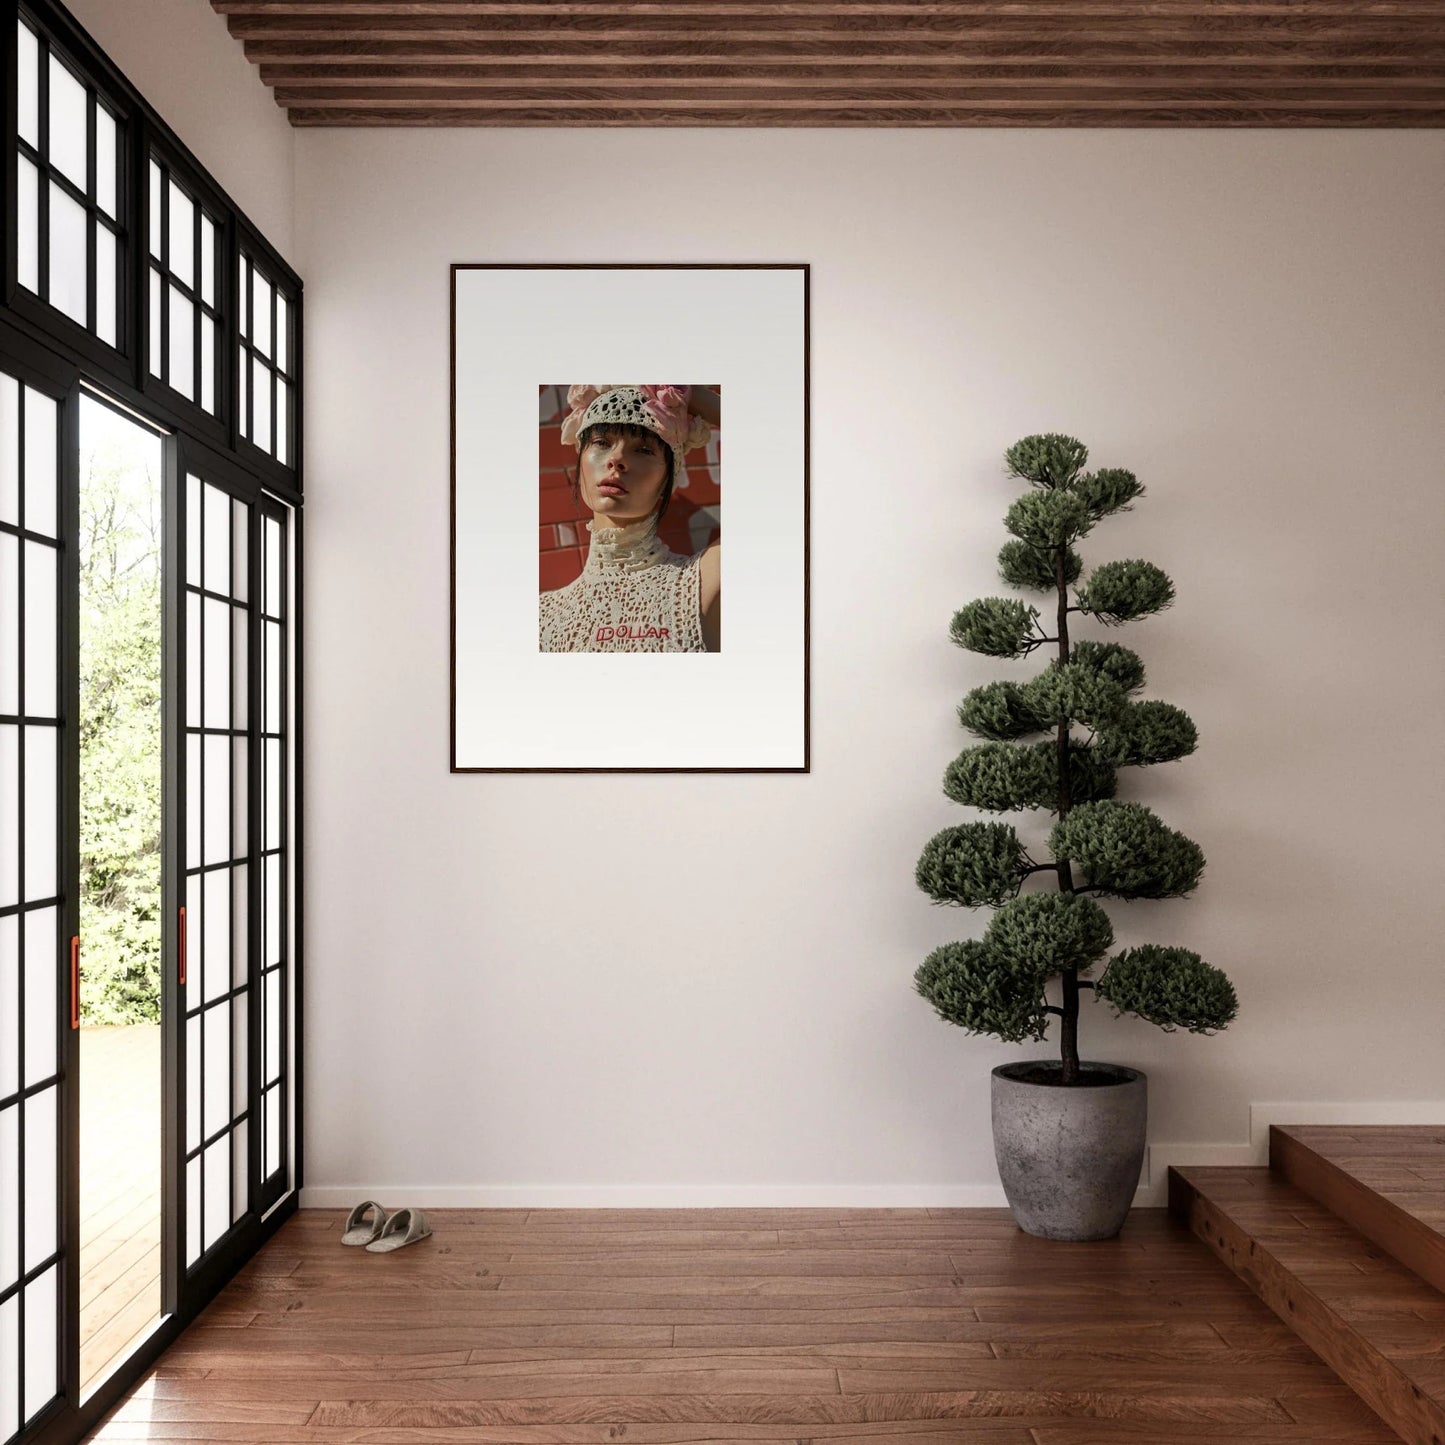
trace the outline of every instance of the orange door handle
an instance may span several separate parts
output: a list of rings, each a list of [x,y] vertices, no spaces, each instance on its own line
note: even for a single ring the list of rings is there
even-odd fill
[[[185,988],[187,980],[187,942],[186,909],[183,905],[179,910],[178,919],[178,963],[179,985]]]
[[[73,1030],[80,1028],[79,973],[80,940],[78,936],[73,936],[71,942],[71,995],[70,1026]]]

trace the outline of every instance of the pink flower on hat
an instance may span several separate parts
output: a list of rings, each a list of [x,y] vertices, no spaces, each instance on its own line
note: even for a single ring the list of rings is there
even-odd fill
[[[568,388],[567,399],[569,411],[561,426],[560,439],[563,445],[577,445],[581,421],[589,405],[600,394],[602,389],[596,385],[582,384],[573,384]]]
[[[656,385],[640,385],[639,389],[644,396],[646,408],[658,423],[662,434],[671,446],[681,449],[685,446],[690,422],[688,407],[691,389],[690,385],[660,384]]]

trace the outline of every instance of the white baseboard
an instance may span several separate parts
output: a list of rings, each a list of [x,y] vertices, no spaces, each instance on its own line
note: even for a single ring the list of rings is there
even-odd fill
[[[388,1207],[522,1209],[648,1208],[653,1209],[726,1208],[969,1208],[1006,1207],[1001,1185],[717,1185],[491,1185],[433,1186],[365,1184],[303,1187],[299,1202],[301,1208],[349,1208],[362,1200],[375,1199]],[[1353,1125],[1445,1125],[1445,1101],[1333,1102],[1257,1102],[1249,1108],[1248,1140],[1241,1142],[1151,1143],[1134,1207],[1164,1207],[1167,1203],[1167,1170],[1170,1165],[1260,1166],[1266,1164],[1270,1124]]]

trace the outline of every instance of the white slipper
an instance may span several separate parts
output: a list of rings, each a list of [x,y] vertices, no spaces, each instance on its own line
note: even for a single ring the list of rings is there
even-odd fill
[[[421,1210],[404,1208],[389,1216],[378,1237],[365,1245],[369,1252],[391,1252],[430,1236],[432,1232]]]
[[[345,1223],[341,1244],[351,1246],[366,1246],[381,1235],[387,1220],[386,1210],[373,1201],[365,1201],[352,1209]],[[368,1211],[372,1217],[367,1219]]]

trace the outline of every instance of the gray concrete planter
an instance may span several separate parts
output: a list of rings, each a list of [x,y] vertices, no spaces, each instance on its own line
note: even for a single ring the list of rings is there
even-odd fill
[[[992,1124],[998,1167],[1009,1205],[1020,1228],[1031,1234],[1056,1240],[1081,1241],[1108,1239],[1120,1232],[1139,1182],[1146,1140],[1147,1080],[1144,1073],[1121,1066],[1081,1062],[1085,1074],[1110,1076],[1109,1084],[1067,1087],[1027,1081],[1019,1076],[1041,1067],[1058,1069],[1056,1060],[1008,1064],[992,1070]]]

